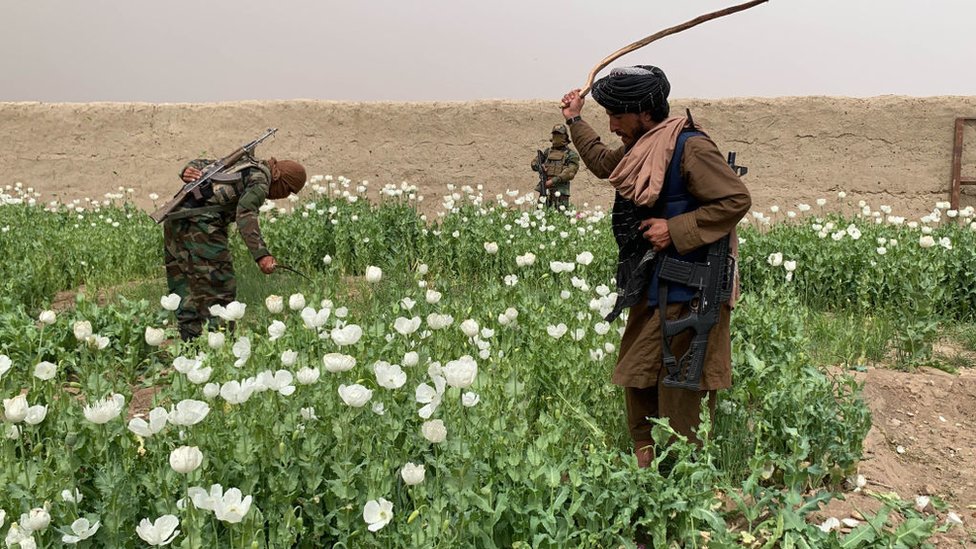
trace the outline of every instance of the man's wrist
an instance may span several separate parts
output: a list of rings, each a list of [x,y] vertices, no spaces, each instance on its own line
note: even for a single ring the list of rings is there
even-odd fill
[[[565,123],[569,126],[573,125],[573,124],[582,120],[581,115],[576,115],[571,117],[570,117],[565,120]]]

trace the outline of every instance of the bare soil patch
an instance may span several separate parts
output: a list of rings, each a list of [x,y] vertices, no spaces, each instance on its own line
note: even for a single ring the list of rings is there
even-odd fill
[[[933,541],[976,543],[976,415],[976,370],[965,369],[956,374],[925,368],[913,372],[871,367],[866,372],[853,374],[864,383],[863,397],[873,413],[873,424],[864,444],[864,457],[858,470],[869,482],[862,493],[846,493],[846,501],[834,500],[816,516],[821,521],[831,516],[841,519],[876,512],[882,504],[870,495],[871,491],[880,493],[895,492],[903,499],[914,500],[917,495],[937,496],[964,520],[964,528],[955,527]],[[947,513],[938,513],[943,523]]]

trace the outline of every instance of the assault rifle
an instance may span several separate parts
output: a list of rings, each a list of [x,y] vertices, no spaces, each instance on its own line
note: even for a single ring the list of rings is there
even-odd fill
[[[708,246],[705,263],[691,263],[666,256],[660,257],[659,278],[659,306],[661,311],[666,310],[668,282],[678,283],[697,289],[697,294],[691,305],[691,311],[683,318],[668,320],[662,316],[662,359],[667,372],[663,381],[664,386],[682,388],[695,391],[699,390],[710,330],[719,321],[722,304],[728,302],[734,290],[735,263],[730,251],[730,235],[726,235]],[[670,348],[671,338],[686,330],[692,330],[693,334],[688,350],[680,357],[675,357]],[[729,152],[727,162],[737,176],[744,176],[749,168],[735,164],[736,152]]]
[[[539,174],[539,181],[537,185],[536,190],[542,197],[547,195],[546,181],[548,180],[544,164],[545,160],[545,155],[541,150],[537,150],[537,157],[536,161],[537,165],[537,171]]]
[[[273,135],[278,128],[269,128],[263,135],[239,148],[227,156],[210,164],[203,169],[202,174],[198,179],[184,184],[180,191],[170,200],[149,216],[157,223],[162,223],[189,195],[201,201],[206,199],[212,192],[212,178],[225,169],[234,165],[244,156],[252,154],[257,145]]]

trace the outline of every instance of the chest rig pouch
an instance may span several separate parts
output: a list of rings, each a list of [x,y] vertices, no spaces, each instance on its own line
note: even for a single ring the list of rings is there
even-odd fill
[[[551,177],[561,171],[565,162],[567,155],[567,150],[562,150],[550,148],[546,157],[546,160],[544,165],[548,176]]]

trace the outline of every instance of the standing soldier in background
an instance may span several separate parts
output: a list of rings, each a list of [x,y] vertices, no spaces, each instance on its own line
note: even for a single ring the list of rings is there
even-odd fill
[[[201,335],[205,321],[212,327],[216,323],[209,310],[212,305],[225,305],[236,299],[236,283],[228,239],[227,225],[235,221],[242,238],[261,271],[267,275],[275,271],[276,261],[267,249],[258,224],[259,210],[266,198],[281,199],[298,192],[306,183],[306,171],[302,165],[294,161],[271,158],[261,162],[247,154],[241,160],[214,176],[202,199],[188,197],[177,210],[166,216],[164,223],[164,251],[168,289],[182,298],[176,314],[181,339],[188,340]],[[189,162],[179,174],[184,182],[191,182],[201,177],[203,168],[215,161],[206,159],[198,159]]]
[[[616,191],[612,227],[620,250],[617,269],[618,301],[608,320],[612,320],[626,307],[631,307],[612,380],[624,388],[629,430],[640,467],[647,467],[654,457],[650,418],[667,418],[674,430],[694,440],[703,398],[714,412],[716,390],[731,387],[730,297],[736,295],[734,269],[729,259],[738,245],[733,228],[752,206],[749,192],[712,141],[689,117],[669,117],[669,82],[661,69],[649,65],[615,69],[592,85],[593,99],[607,110],[610,131],[621,138],[623,147],[609,148],[581,117],[584,100],[576,89],[563,96],[563,113],[585,165],[598,177],[608,179]],[[667,322],[690,315],[693,320],[700,319],[702,309],[714,310],[716,323],[698,332],[705,339],[699,378],[674,383],[674,376],[665,365],[665,358],[683,357],[693,339],[688,330],[665,339],[660,312],[662,301]],[[710,278],[712,271],[728,283],[728,294],[716,300],[707,299],[692,286]],[[724,258],[712,261],[713,251],[725,245]],[[657,253],[653,261],[648,261],[650,249]]]
[[[541,196],[546,196],[546,206],[565,210],[569,208],[570,182],[577,174],[580,163],[580,156],[569,147],[570,140],[566,125],[558,124],[553,127],[551,134],[551,147],[542,152],[544,174],[546,178],[543,184],[540,180],[540,185],[537,189]],[[531,166],[534,171],[540,171],[539,161],[538,157],[532,160]]]

